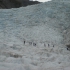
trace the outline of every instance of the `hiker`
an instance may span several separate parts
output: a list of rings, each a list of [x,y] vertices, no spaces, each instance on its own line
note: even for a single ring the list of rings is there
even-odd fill
[[[33,43],[33,46],[36,46],[36,43]]]
[[[29,45],[32,45],[32,42],[29,42]]]
[[[24,39],[24,43],[25,45],[25,41]]]
[[[67,49],[68,51],[68,48]]]
[[[49,48],[49,43],[48,46]]]
[[[53,46],[54,48],[54,45]]]
[[[46,44],[44,44],[44,47],[46,47]]]
[[[70,50],[70,43],[69,45],[65,45],[67,46],[67,50]]]

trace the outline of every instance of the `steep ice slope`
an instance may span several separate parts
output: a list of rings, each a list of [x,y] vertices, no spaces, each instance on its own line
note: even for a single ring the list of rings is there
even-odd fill
[[[0,9],[0,70],[53,70],[69,70],[70,62],[70,51],[67,50],[64,43],[69,39],[69,34],[70,33],[66,34],[69,29],[70,24],[69,23],[70,20],[69,19],[70,13],[69,15],[70,9],[69,11],[70,5],[70,3],[62,2],[55,2],[51,1],[53,2],[49,2],[36,5],[32,6],[18,8],[12,9],[3,9],[5,10]],[[67,37],[68,35],[68,39],[66,40],[65,40]],[[25,44],[24,42],[25,40]]]
[[[3,21],[3,22],[1,26],[2,27],[4,27],[5,31],[5,33],[8,33],[4,36],[8,35],[10,36],[14,35],[15,37],[19,37],[20,36],[22,38],[29,40],[45,41],[53,41],[55,43],[60,43],[63,39],[62,34],[59,32],[62,30],[58,29],[62,27],[57,23],[55,26],[56,20],[53,18],[52,18],[54,15],[55,14],[51,13],[50,12],[51,9],[47,10],[49,9],[43,7],[46,7],[43,3],[42,8],[39,4],[39,8],[38,5],[36,6],[29,7],[25,8],[21,8],[17,9],[7,10],[9,11],[5,13],[9,13],[7,14],[9,15],[6,14],[5,16],[4,12],[6,11],[3,10],[1,13],[1,15],[3,14],[3,17],[1,16],[1,21],[2,19]],[[7,18],[4,19],[2,18],[5,17]],[[12,23],[10,23],[8,27],[8,24],[10,22]],[[7,31],[7,30],[11,30],[12,31]],[[11,26],[12,29],[10,29]],[[50,17],[51,15],[52,17]],[[8,38],[10,38],[9,36]]]

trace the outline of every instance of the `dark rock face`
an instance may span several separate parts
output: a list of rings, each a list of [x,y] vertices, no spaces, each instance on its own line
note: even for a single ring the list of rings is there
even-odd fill
[[[0,0],[0,8],[4,8],[2,9],[7,8],[5,9],[13,8],[18,8],[19,7],[31,5],[40,3],[41,2],[35,1],[23,0]]]

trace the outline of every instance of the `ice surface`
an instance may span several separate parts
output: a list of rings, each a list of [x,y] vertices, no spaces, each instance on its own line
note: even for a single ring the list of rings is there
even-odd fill
[[[69,52],[66,48],[66,44],[69,44],[70,42],[70,22],[69,16],[70,17],[69,13],[70,11],[70,3],[63,1],[65,2],[58,2],[52,1],[50,2],[44,3],[36,5],[25,7],[18,8],[6,9],[0,9],[0,70],[69,70],[70,68],[70,50]]]

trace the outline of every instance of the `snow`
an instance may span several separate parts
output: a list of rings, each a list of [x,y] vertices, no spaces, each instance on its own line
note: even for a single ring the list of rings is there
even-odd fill
[[[34,1],[45,2],[52,1],[50,0],[31,0],[29,1]]]
[[[50,1],[52,2],[48,2],[35,5],[24,7],[8,9],[0,9],[0,70],[64,70],[69,70],[70,68],[70,50],[69,52],[66,48],[66,44],[70,43],[70,30],[69,25],[70,27],[69,20],[69,10],[70,4],[67,2],[60,2]],[[25,44],[24,42],[25,40]]]

